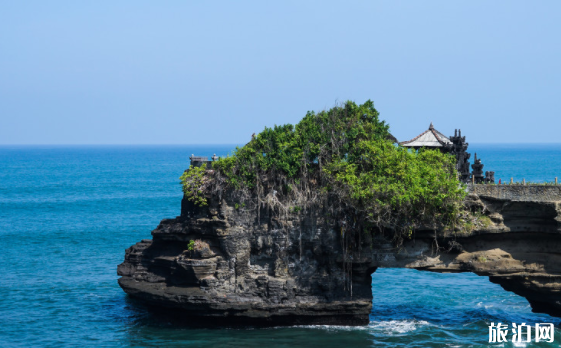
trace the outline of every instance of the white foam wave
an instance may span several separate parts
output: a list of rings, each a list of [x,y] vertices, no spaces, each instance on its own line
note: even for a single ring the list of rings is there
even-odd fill
[[[368,327],[376,331],[381,331],[386,334],[404,333],[416,330],[418,328],[423,326],[430,325],[428,321],[406,320],[389,320],[391,321],[371,322]]]
[[[369,330],[369,326],[351,326],[329,325],[296,325],[298,326],[293,326],[295,327],[313,329],[318,329],[332,331],[360,331]]]
[[[382,333],[388,335],[401,334],[416,330],[417,328],[431,324],[429,322],[421,320],[391,320],[389,321],[376,321],[370,322],[368,326],[350,326],[328,325],[304,325],[294,326],[297,327],[311,329],[315,329],[331,331],[367,331],[378,334]]]

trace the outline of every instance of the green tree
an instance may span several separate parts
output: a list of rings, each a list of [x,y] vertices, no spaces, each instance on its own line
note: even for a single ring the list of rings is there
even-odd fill
[[[408,237],[414,229],[422,225],[438,227],[457,225],[462,209],[465,190],[458,180],[453,157],[433,150],[415,152],[389,142],[389,126],[379,119],[379,114],[371,100],[359,105],[350,101],[320,113],[308,112],[298,124],[266,128],[243,147],[236,148],[232,155],[214,162],[212,171],[192,168],[180,178],[186,197],[199,205],[207,204],[204,196],[229,189],[250,208],[256,209],[260,205],[266,204],[280,217],[317,207],[328,210],[330,216],[342,226],[340,230],[393,230],[397,240]]]

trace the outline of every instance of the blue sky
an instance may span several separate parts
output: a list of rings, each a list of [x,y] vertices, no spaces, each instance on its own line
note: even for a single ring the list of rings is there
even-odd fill
[[[408,140],[428,128],[430,121],[443,133],[450,134],[459,127],[471,142],[561,142],[561,1],[372,1],[214,1],[210,2],[178,1],[0,1],[0,144],[149,144],[244,143],[266,126],[298,122],[308,110],[321,110],[348,99],[361,103],[372,98],[382,118],[390,123],[392,133],[400,140]]]

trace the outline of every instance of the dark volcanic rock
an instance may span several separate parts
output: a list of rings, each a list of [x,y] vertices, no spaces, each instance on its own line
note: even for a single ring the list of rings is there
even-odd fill
[[[561,203],[554,201],[523,200],[518,194],[514,200],[481,193],[469,195],[467,202],[472,208],[489,216],[489,225],[465,235],[429,231],[419,232],[398,251],[385,238],[365,236],[354,248],[351,267],[345,265],[337,223],[321,212],[298,213],[286,220],[278,221],[263,209],[259,212],[233,208],[235,204],[227,199],[211,201],[208,207],[198,209],[184,199],[180,218],[163,220],[152,233],[154,240],[143,240],[127,249],[124,262],[118,266],[119,284],[129,295],[157,309],[177,313],[180,318],[196,324],[208,323],[266,325],[322,324],[363,325],[368,323],[372,304],[371,275],[378,267],[401,267],[440,272],[473,272],[501,285],[505,289],[526,297],[535,311],[561,316]],[[198,250],[188,250],[189,240],[200,240],[209,245]],[[436,252],[435,243],[443,247]]]
[[[328,324],[361,325],[367,324],[372,298],[370,282],[374,268],[358,263],[352,277],[357,279],[353,284],[352,294],[348,284],[351,273],[343,271],[340,247],[333,223],[318,215],[294,214],[293,218],[281,222],[261,211],[259,222],[255,212],[235,208],[226,201],[212,202],[209,207],[197,208],[184,201],[182,215],[175,219],[165,220],[152,232],[153,241],[144,240],[126,250],[125,261],[118,268],[120,286],[130,295],[150,305],[181,312],[183,318],[192,318],[195,323],[208,317],[229,324],[280,325],[309,324]],[[209,244],[209,249],[187,251],[189,240],[201,240]]]

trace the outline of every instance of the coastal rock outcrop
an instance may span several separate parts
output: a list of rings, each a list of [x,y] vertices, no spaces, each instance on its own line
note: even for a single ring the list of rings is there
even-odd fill
[[[477,226],[470,233],[438,232],[429,229],[418,231],[399,248],[395,248],[390,239],[380,235],[361,234],[359,239],[350,249],[343,245],[338,222],[322,211],[294,212],[288,219],[278,220],[265,209],[251,212],[226,195],[220,199],[211,196],[207,207],[197,207],[183,199],[181,216],[174,219],[164,219],[152,233],[153,239],[140,241],[126,250],[125,261],[118,266],[119,284],[126,293],[154,308],[179,313],[182,319],[195,323],[210,323],[265,325],[324,324],[353,325],[367,325],[372,305],[371,275],[378,267],[407,268],[437,272],[474,272],[528,299],[534,311],[561,316],[561,187],[546,187],[537,191],[509,192],[508,186],[492,192],[489,185],[475,185],[467,199],[467,204],[475,211],[487,217],[485,226]]]

